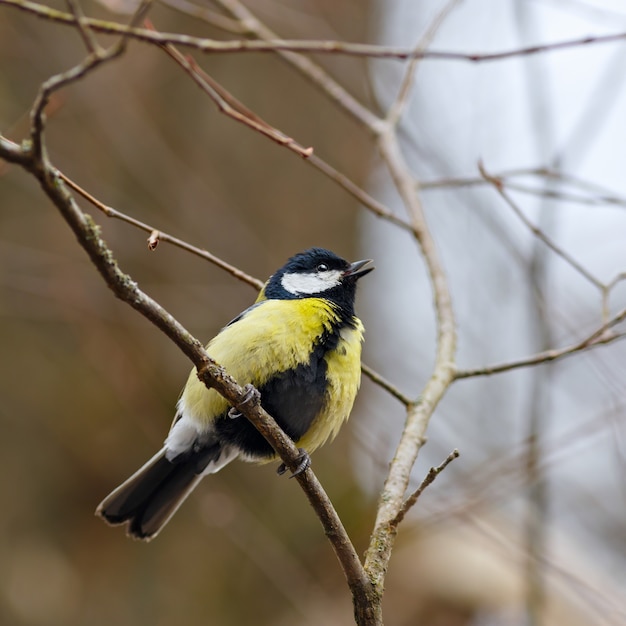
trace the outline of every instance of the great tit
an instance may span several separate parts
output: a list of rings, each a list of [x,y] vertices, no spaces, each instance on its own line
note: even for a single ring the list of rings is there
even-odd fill
[[[255,303],[230,322],[207,346],[208,353],[241,385],[252,384],[260,393],[260,403],[302,451],[300,470],[309,466],[308,454],[336,435],[343,422],[348,418],[360,383],[363,325],[353,312],[357,280],[372,271],[371,260],[358,261],[351,264],[328,250],[313,248],[295,255],[266,282]],[[101,502],[95,513],[112,525],[126,524],[128,536],[148,541],[156,536],[203,477],[216,472],[235,459],[265,463],[277,458],[271,446],[247,419],[236,412],[216,390],[206,388],[193,369],[178,401],[176,414],[163,448],[142,467]]]

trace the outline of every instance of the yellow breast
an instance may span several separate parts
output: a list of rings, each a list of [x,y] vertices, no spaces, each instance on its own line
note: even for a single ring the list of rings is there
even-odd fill
[[[341,330],[339,342],[336,349],[326,355],[327,369],[326,377],[328,385],[327,400],[323,409],[306,434],[298,441],[297,445],[311,452],[336,436],[344,421],[348,419],[360,384],[361,374],[361,346],[363,335],[363,326],[357,317],[355,328],[346,327]]]
[[[324,299],[308,298],[299,300],[266,300],[259,302],[244,313],[240,319],[226,327],[207,345],[207,352],[243,386],[249,382],[259,388],[274,375],[308,362],[313,347],[324,333],[331,333],[341,320],[334,306]],[[310,451],[322,445],[327,439],[335,436],[344,420],[349,416],[360,381],[360,360],[363,329],[360,320],[355,320],[355,328],[343,327],[336,348],[326,355],[328,388],[323,408],[305,435],[296,444]],[[216,391],[206,389],[192,370],[179,401],[178,411],[205,429],[230,406]]]

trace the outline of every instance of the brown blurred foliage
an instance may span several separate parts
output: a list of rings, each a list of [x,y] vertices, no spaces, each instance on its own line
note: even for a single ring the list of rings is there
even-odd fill
[[[0,415],[2,472],[0,476],[0,623],[44,625],[275,624],[318,623],[321,609],[327,624],[351,623],[350,601],[329,545],[296,484],[274,476],[272,467],[234,466],[205,482],[152,545],[134,544],[92,515],[99,500],[152,454],[165,436],[189,363],[165,337],[109,292],[55,210],[25,173],[3,164],[0,181]],[[158,49],[131,42],[126,55],[58,93],[49,112],[48,145],[54,164],[104,203],[208,250],[263,280],[289,255],[311,245],[323,245],[351,258],[355,250],[357,205],[351,197],[290,152],[220,114],[206,96]],[[368,170],[371,148],[355,126],[302,78],[273,55],[247,54],[196,57],[203,68],[251,109],[361,183]],[[208,338],[255,298],[253,290],[200,259],[163,243],[150,253],[144,233],[88,209],[100,224],[122,267],[199,338]],[[77,31],[0,6],[0,123],[6,136],[19,142],[28,131],[27,113],[43,80],[78,63],[86,52]],[[284,36],[366,40],[367,3],[308,0],[286,5],[269,0],[248,4]],[[316,454],[315,467],[358,546],[362,546],[374,509],[356,489],[344,449],[351,444],[348,426],[334,445]],[[218,38],[224,37],[209,25],[156,4],[149,15],[158,29]],[[360,60],[323,58],[322,62],[354,92],[366,95],[366,68]],[[119,20],[97,4],[84,2],[86,15]],[[66,11],[64,2],[50,4]]]

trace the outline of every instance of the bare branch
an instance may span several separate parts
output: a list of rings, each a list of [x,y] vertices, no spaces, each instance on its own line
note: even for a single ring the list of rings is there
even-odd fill
[[[613,289],[618,283],[623,281],[626,280],[626,272],[620,272],[610,281],[606,284],[606,288],[609,290]]]
[[[167,44],[162,47],[191,77],[194,81],[215,103],[220,111],[235,120],[264,135],[279,144],[295,152],[304,159],[310,157],[314,151],[312,147],[305,148],[283,133],[260,118],[233,96],[222,86],[204,72],[191,57],[186,57],[171,44]]]
[[[79,0],[66,0],[67,4],[75,18],[80,33],[84,43],[89,53],[96,55],[102,54],[103,50],[99,45],[93,33],[86,23],[86,19]]]
[[[387,125],[377,140],[379,149],[409,214],[409,218],[426,264],[434,297],[437,325],[437,343],[434,369],[417,403],[408,406],[405,425],[380,497],[375,526],[365,558],[365,568],[375,585],[378,593],[382,594],[385,575],[397,532],[393,521],[403,505],[403,498],[409,483],[411,470],[419,452],[425,441],[426,429],[436,407],[453,380],[456,345],[456,325],[447,278],[425,219],[414,184],[414,178],[408,167],[399,146],[395,126]]]
[[[559,246],[539,228],[529,220],[505,190],[501,180],[487,173],[482,163],[479,163],[479,169],[481,174],[494,188],[522,222],[531,232],[560,257],[587,280],[600,289],[604,287],[603,283],[592,274],[568,253]]]
[[[427,487],[431,485],[440,473],[454,460],[460,456],[459,450],[455,448],[441,464],[436,467],[431,467],[427,474],[418,487],[405,501],[399,511],[391,522],[392,526],[396,527],[401,523],[408,512],[416,503],[418,499]]]
[[[62,87],[83,77],[90,71],[107,60],[113,58],[112,54],[102,53],[104,54],[92,54],[85,59],[82,63],[67,71],[53,76],[42,84],[36,99],[31,110],[31,142],[32,148],[36,161],[39,161],[45,157],[45,147],[43,143],[43,132],[45,125],[45,109],[53,92],[62,88]]]
[[[245,35],[247,31],[246,27],[236,20],[229,18],[210,9],[199,6],[187,0],[159,0],[159,3],[185,14],[198,18],[219,29],[239,35]]]
[[[575,344],[559,349],[553,349],[541,352],[526,358],[496,365],[473,369],[458,370],[454,375],[454,380],[481,376],[486,376],[521,368],[550,362],[581,351],[597,346],[612,343],[624,337],[626,333],[607,333],[611,328],[626,319],[626,309],[624,309],[583,340]]]
[[[389,208],[371,196],[345,175],[337,170],[325,161],[315,154],[314,154],[306,161],[310,164],[326,175],[338,184],[360,202],[371,212],[375,215],[389,222],[414,235],[414,227],[408,222],[392,212]]]
[[[36,163],[46,160],[43,132],[45,127],[45,109],[53,93],[65,86],[80,79],[100,65],[116,58],[124,53],[128,40],[127,33],[122,33],[122,37],[106,51],[99,47],[87,57],[78,65],[62,73],[53,76],[43,83],[31,110],[31,138],[34,161]],[[143,17],[149,8],[152,0],[143,0],[131,20],[129,28],[132,29],[137,22]],[[82,32],[89,24],[87,17],[83,20],[77,16],[72,16],[73,21]]]
[[[604,205],[613,205],[626,208],[626,198],[617,195],[592,183],[578,179],[574,179],[567,174],[555,172],[541,168],[530,168],[526,169],[508,170],[490,175],[494,178],[500,180],[503,187],[510,190],[555,200],[593,206]],[[428,181],[419,181],[419,187],[420,191],[492,185],[492,183],[483,177],[452,177]],[[583,195],[579,193],[573,193],[562,190],[548,189],[543,186],[538,188],[514,182],[510,178],[532,175],[557,180],[588,191],[595,195]]]
[[[150,225],[140,221],[101,202],[60,171],[55,169],[55,172],[66,184],[110,218],[118,219],[150,234],[151,238],[154,233],[158,234],[155,242],[165,242],[187,251],[208,261],[220,268],[239,280],[248,284],[257,290],[263,288],[263,282],[251,276],[204,249],[199,248]],[[156,249],[156,243],[151,248]]]
[[[126,35],[131,38],[161,45],[169,43],[192,48],[208,53],[274,52],[281,51],[306,52],[322,54],[339,54],[359,57],[407,60],[418,58],[437,60],[460,61],[476,63],[489,62],[592,45],[618,42],[626,39],[626,31],[609,35],[593,36],[493,53],[468,53],[428,50],[416,50],[408,48],[324,40],[275,40],[267,41],[251,40],[219,41],[174,33],[155,33],[145,29],[130,27],[114,22],[90,18],[86,18],[85,23],[89,28],[102,33]],[[60,23],[70,25],[76,24],[76,16],[27,0],[0,0],[0,5],[5,5]]]
[[[408,64],[398,95],[389,110],[386,119],[389,124],[394,125],[398,124],[406,107],[408,100],[414,81],[419,62],[425,57],[419,55],[427,50],[442,25],[451,12],[458,4],[460,0],[450,0],[440,11],[415,47],[413,55]]]
[[[0,156],[4,161],[25,167],[31,162],[31,145],[29,141],[25,141],[21,146],[0,135]]]
[[[415,403],[414,401],[404,394],[394,385],[368,366],[363,363],[361,367],[363,373],[373,382],[385,390],[407,407]]]
[[[323,68],[305,56],[296,52],[284,50],[276,50],[278,55],[305,76],[327,96],[368,129],[374,127],[378,122],[378,118],[326,72]],[[238,0],[214,0],[221,6],[239,20],[246,32],[267,43],[281,39],[263,23],[246,7]]]

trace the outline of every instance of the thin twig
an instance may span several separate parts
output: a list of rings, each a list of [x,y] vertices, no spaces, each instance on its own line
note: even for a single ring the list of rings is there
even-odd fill
[[[337,170],[314,153],[307,161],[311,165],[323,173],[338,184],[355,198],[366,208],[376,216],[385,220],[414,235],[414,229],[411,224],[401,217],[395,214],[386,206],[374,198],[345,175]]]
[[[233,53],[290,51],[353,56],[358,57],[403,60],[417,58],[478,63],[498,61],[517,57],[563,50],[585,46],[618,42],[626,39],[626,31],[608,35],[592,36],[492,53],[469,53],[429,50],[419,51],[409,48],[324,40],[276,40],[270,41],[250,40],[219,41],[174,33],[155,33],[145,29],[131,27],[115,22],[90,18],[86,18],[85,23],[89,28],[99,32],[111,34],[122,34],[134,39],[161,45],[169,43],[192,48],[208,53]],[[6,5],[62,24],[71,25],[76,24],[76,19],[73,15],[27,0],[0,0],[0,5]]]
[[[418,499],[427,487],[431,485],[440,473],[454,460],[460,456],[458,449],[454,449],[441,464],[436,467],[431,467],[427,474],[418,487],[404,502],[401,508],[391,522],[392,526],[396,527],[401,523],[408,512],[416,503]]]
[[[626,207],[626,198],[620,197],[603,190],[594,196],[577,194],[560,190],[533,187],[511,181],[510,178],[517,176],[523,176],[536,175],[571,183],[575,183],[566,176],[556,176],[540,169],[528,169],[526,170],[512,170],[490,175],[494,178],[499,179],[504,188],[528,194],[560,201],[595,206],[608,204],[618,206]],[[491,185],[491,182],[482,177],[461,177],[457,178],[445,178],[428,181],[419,181],[419,187],[421,191],[448,189],[460,187],[470,187]],[[583,188],[583,181],[577,181],[576,186]],[[589,189],[593,184],[587,182],[586,185]]]
[[[420,62],[424,57],[419,55],[427,50],[440,28],[447,18],[450,13],[458,4],[460,0],[450,0],[441,10],[429,26],[425,33],[420,39],[414,49],[414,54],[408,63],[398,95],[390,108],[386,117],[386,121],[393,126],[398,124],[406,107],[408,100],[415,78],[416,71]]]
[[[26,141],[20,145],[0,135],[0,158],[6,162],[25,167],[31,163],[32,158],[30,142]]]
[[[490,173],[494,177],[506,182],[507,187],[512,185],[508,178],[534,176],[562,182],[594,194],[599,203],[616,204],[626,204],[626,199],[619,196],[614,192],[596,183],[581,178],[569,173],[547,167],[529,167],[527,168],[517,168],[504,170],[496,173]],[[427,181],[420,181],[420,190],[425,190],[491,184],[482,177],[453,177]]]
[[[135,227],[149,233],[153,241],[151,249],[156,248],[156,242],[163,241],[185,250],[210,262],[239,280],[248,284],[257,290],[263,288],[263,282],[251,276],[204,249],[199,248],[188,243],[148,224],[144,223],[101,202],[60,171],[55,169],[55,172],[66,184],[110,218],[118,219]],[[154,238],[153,233],[158,233]]]
[[[361,367],[363,374],[367,376],[373,382],[388,392],[392,396],[399,400],[403,405],[407,407],[415,403],[415,401],[410,399],[408,396],[403,393],[394,385],[378,373],[363,363]]]
[[[612,343],[624,337],[626,333],[606,333],[613,327],[626,319],[626,309],[622,309],[619,313],[584,339],[572,345],[559,349],[554,349],[543,351],[529,357],[515,361],[479,368],[457,370],[454,375],[454,380],[482,376],[487,376],[525,367],[532,366],[553,361],[578,352],[597,346]]]
[[[506,191],[500,179],[486,172],[486,171],[481,161],[478,165],[481,174],[493,187],[521,221],[529,230],[547,246],[587,280],[600,289],[604,287],[603,283],[592,274],[569,254],[559,246],[528,218],[512,199]]]
[[[310,157],[314,151],[312,147],[304,147],[286,135],[263,120],[239,101],[222,86],[204,72],[191,57],[183,55],[171,43],[162,46],[169,56],[185,70],[202,90],[212,99],[220,111],[233,119],[266,136],[275,142],[295,152],[304,159]]]
[[[97,55],[102,53],[103,51],[93,33],[87,25],[85,16],[81,6],[79,0],[65,0],[75,18],[80,33],[84,43],[89,53]]]
[[[304,55],[293,51],[277,50],[277,54],[290,65],[296,69],[316,86],[320,88],[321,92],[341,107],[368,130],[375,126],[378,122],[378,118],[333,78],[320,66]],[[280,40],[276,33],[259,20],[251,11],[238,0],[214,0],[219,5],[239,21],[248,34],[266,42]]]
[[[46,157],[43,133],[46,119],[44,111],[53,92],[77,80],[99,65],[114,58],[120,52],[110,48],[106,53],[98,54],[90,54],[83,62],[67,71],[53,76],[41,84],[39,91],[31,111],[31,149],[37,161]]]
[[[170,8],[199,19],[219,29],[235,34],[242,35],[246,35],[246,28],[238,21],[227,17],[205,7],[199,6],[187,0],[159,0],[159,3]]]
[[[95,52],[90,53],[81,63],[67,71],[53,76],[42,84],[31,110],[31,133],[32,151],[36,162],[41,162],[46,159],[43,133],[45,126],[45,109],[52,94],[67,85],[78,80],[100,65],[116,58],[123,54],[126,48],[128,40],[128,33],[122,32],[119,41],[106,50],[98,47]],[[152,0],[143,0],[131,19],[129,29],[133,28],[136,23],[143,18],[150,6]],[[72,16],[74,23],[81,29],[81,21],[78,17]],[[83,22],[83,28],[87,27],[89,21],[86,17]]]
[[[626,272],[620,272],[612,279],[605,285],[602,291],[602,316],[604,321],[607,321],[609,318],[609,299],[611,292],[616,286],[619,283],[626,280]]]

